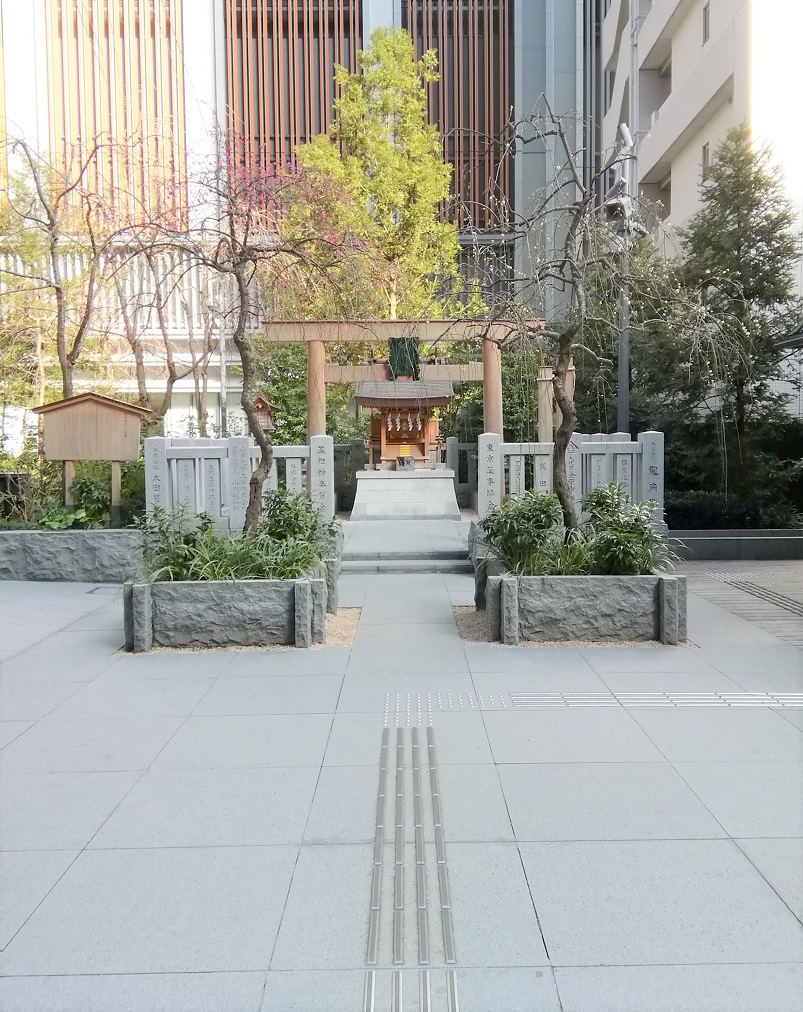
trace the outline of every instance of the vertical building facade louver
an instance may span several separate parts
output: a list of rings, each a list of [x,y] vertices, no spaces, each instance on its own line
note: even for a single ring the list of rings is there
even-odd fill
[[[182,0],[45,0],[49,145],[51,154],[65,171],[75,172],[97,143],[105,146],[88,167],[86,183],[132,214],[143,208],[183,217],[184,207],[185,160],[183,62],[181,43]]]
[[[513,203],[513,155],[507,134],[511,113],[513,89],[513,0],[402,0],[402,26],[411,33],[418,58],[428,49],[437,49],[440,79],[426,88],[430,120],[438,125],[443,136],[445,159],[454,165],[455,216],[461,230],[505,231]]]
[[[362,16],[360,0],[225,0],[224,20],[226,62],[227,126],[232,154],[238,163],[263,168],[292,161],[296,147],[329,130],[332,121],[334,97],[334,66],[338,64],[355,71],[358,50],[362,44]]]

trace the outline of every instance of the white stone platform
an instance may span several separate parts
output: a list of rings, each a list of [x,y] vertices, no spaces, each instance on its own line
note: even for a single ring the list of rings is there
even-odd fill
[[[365,470],[357,472],[357,490],[351,520],[422,519],[447,519],[460,520],[461,516],[455,495],[453,470],[445,468],[400,471],[380,470]]]

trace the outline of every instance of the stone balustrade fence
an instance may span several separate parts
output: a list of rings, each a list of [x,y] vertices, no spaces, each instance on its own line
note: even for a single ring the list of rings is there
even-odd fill
[[[664,523],[664,436],[662,432],[648,431],[639,434],[634,442],[627,433],[574,434],[566,454],[569,485],[579,514],[584,495],[593,489],[614,482],[619,483],[635,501],[656,501],[655,523]],[[553,490],[553,443],[506,443],[498,434],[486,433],[479,437],[477,453],[477,511],[481,518],[507,497],[523,493],[527,488],[542,492]]]
[[[221,439],[148,437],[144,442],[146,503],[148,509],[159,506],[167,510],[183,507],[193,514],[208,513],[219,528],[238,530],[243,527],[248,500],[250,478],[260,458],[259,448],[251,437],[232,437]],[[309,446],[273,446],[273,464],[265,484],[265,490],[276,489],[281,482],[293,493],[308,488],[314,502],[321,508],[326,519],[332,519],[335,508],[333,439],[326,435],[311,438]]]

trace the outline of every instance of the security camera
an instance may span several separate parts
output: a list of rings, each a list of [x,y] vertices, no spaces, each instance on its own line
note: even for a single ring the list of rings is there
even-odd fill
[[[613,183],[606,192],[604,196],[604,204],[622,197],[627,193],[627,185],[625,179],[619,171]]]
[[[606,200],[603,206],[606,218],[610,221],[628,221],[632,216],[632,205],[629,197],[624,196]]]

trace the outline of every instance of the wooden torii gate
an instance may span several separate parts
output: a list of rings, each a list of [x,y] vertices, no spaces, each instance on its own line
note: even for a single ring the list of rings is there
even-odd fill
[[[415,338],[426,344],[480,340],[482,345],[482,362],[456,365],[422,365],[422,379],[462,381],[482,381],[483,387],[484,432],[503,434],[501,346],[518,332],[540,328],[542,321],[492,321],[479,319],[447,320],[416,319],[412,320],[367,320],[269,321],[267,325],[269,340],[284,343],[303,343],[307,349],[307,395],[308,437],[326,434],[326,382],[354,383],[375,378],[370,365],[336,366],[326,364],[326,343],[386,342],[390,339],[402,337]]]

